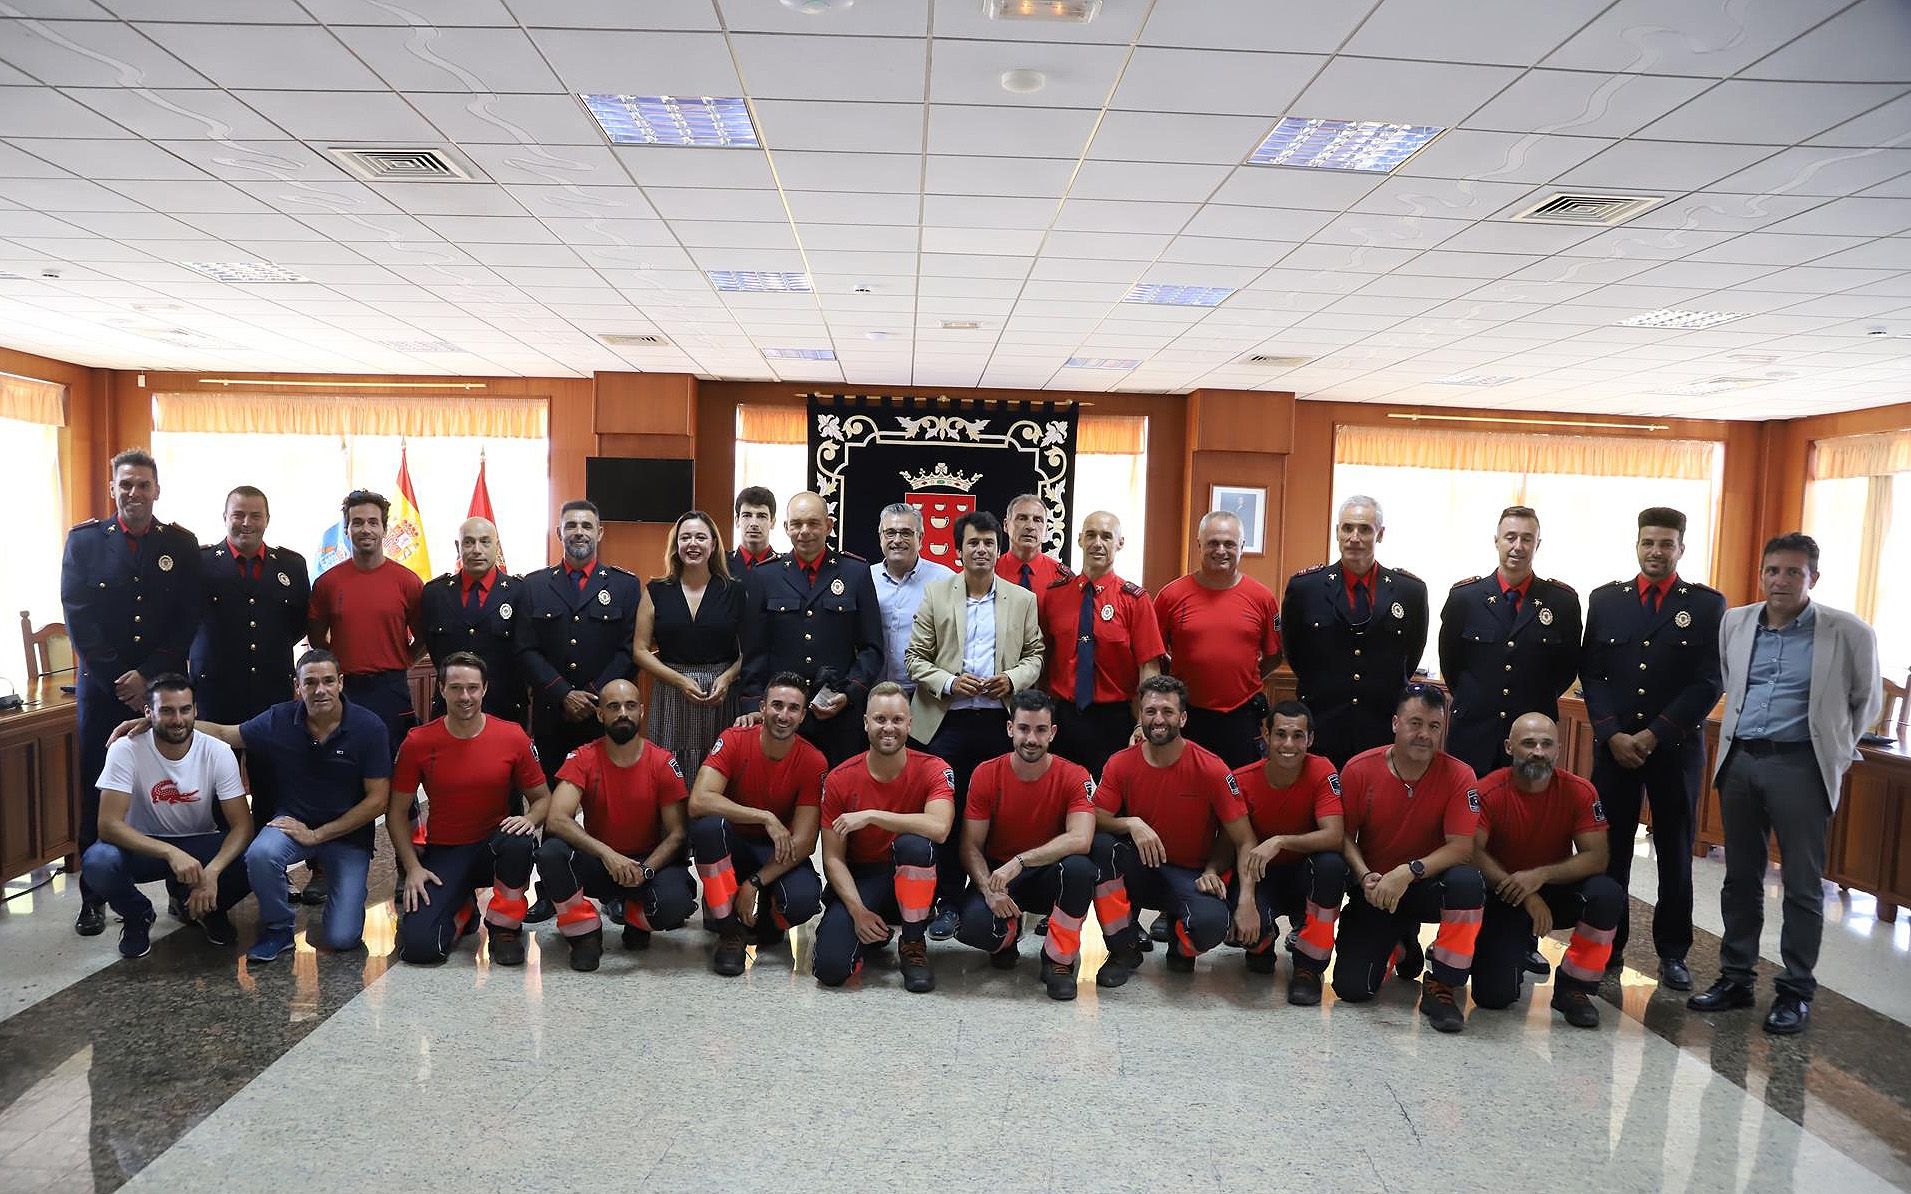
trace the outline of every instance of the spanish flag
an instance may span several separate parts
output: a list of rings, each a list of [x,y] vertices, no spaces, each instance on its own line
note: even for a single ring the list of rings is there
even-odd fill
[[[484,452],[481,448],[480,464],[468,512],[467,518],[484,518],[495,526],[496,520],[486,480],[486,461]],[[501,543],[501,532],[498,539],[495,566],[499,572],[508,572]]]
[[[401,443],[401,459],[397,477],[396,492],[392,507],[384,545],[386,557],[406,567],[426,582],[435,576],[430,564],[427,541],[412,482],[409,474],[407,450]]]

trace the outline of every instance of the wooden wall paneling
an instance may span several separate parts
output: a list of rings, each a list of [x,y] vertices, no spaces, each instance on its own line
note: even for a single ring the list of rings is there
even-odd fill
[[[1242,557],[1241,572],[1281,592],[1288,574],[1283,570],[1286,467],[1294,436],[1294,399],[1292,394],[1233,390],[1198,390],[1189,395],[1187,410],[1188,455],[1185,476],[1186,515],[1183,525],[1182,566],[1190,571],[1198,566],[1200,549],[1196,538],[1200,520],[1211,507],[1211,487],[1217,484],[1261,487],[1267,489],[1263,552]]]
[[[63,528],[95,516],[107,500],[106,464],[114,451],[106,447],[102,424],[102,400],[111,383],[112,371],[84,366],[0,346],[0,372],[67,386],[67,425],[61,440],[61,491]]]
[[[1338,404],[1298,401],[1295,405],[1292,446],[1286,472],[1286,489],[1282,509],[1283,536],[1282,574],[1287,575],[1326,561],[1333,516],[1333,450]]]
[[[690,375],[599,372],[594,377],[595,455],[628,458],[697,459],[697,379]],[[600,553],[605,560],[645,578],[664,574],[663,554],[670,532],[670,524],[607,523]]]

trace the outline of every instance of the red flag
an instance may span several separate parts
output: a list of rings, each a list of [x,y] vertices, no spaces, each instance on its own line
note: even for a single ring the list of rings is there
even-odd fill
[[[481,449],[479,468],[467,517],[481,517],[491,522],[495,526],[496,522],[486,480],[486,459]],[[507,572],[500,535],[496,565],[499,572]]]

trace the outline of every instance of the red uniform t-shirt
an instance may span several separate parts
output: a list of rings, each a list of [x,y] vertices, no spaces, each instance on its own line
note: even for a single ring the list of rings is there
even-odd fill
[[[308,615],[313,628],[329,635],[329,649],[338,658],[342,675],[356,675],[407,669],[413,660],[412,644],[423,634],[420,617],[422,582],[410,569],[387,558],[379,567],[363,572],[351,560],[327,570],[313,582],[308,603]]]
[[[463,845],[486,840],[508,814],[513,791],[531,791],[545,781],[528,736],[520,726],[499,718],[486,717],[478,736],[465,740],[452,735],[443,717],[410,731],[401,746],[394,767],[392,790],[405,794],[422,787],[430,802],[425,827],[428,844]]]
[[[821,808],[821,823],[825,830],[843,813],[872,809],[904,815],[922,813],[930,801],[955,802],[954,773],[942,759],[908,748],[904,769],[894,780],[879,783],[868,770],[868,751],[856,756],[830,771],[824,781]],[[846,856],[850,862],[858,864],[889,862],[895,834],[873,825],[855,831],[848,838]]]
[[[1106,765],[1094,800],[1100,809],[1114,815],[1139,817],[1161,837],[1169,864],[1197,870],[1205,868],[1212,856],[1214,839],[1222,823],[1247,815],[1237,783],[1223,761],[1200,745],[1184,739],[1181,756],[1173,765],[1160,769],[1147,762],[1143,744],[1132,745],[1114,754]]]
[[[1080,812],[1094,813],[1095,784],[1083,766],[1051,754],[1048,770],[1035,781],[1025,781],[1015,774],[1010,753],[985,761],[970,775],[966,818],[991,821],[983,849],[984,857],[997,866],[1024,851],[1043,845],[1063,831],[1068,814]]]
[[[584,825],[588,834],[628,857],[643,859],[663,836],[661,811],[664,806],[686,801],[688,794],[679,765],[670,751],[647,741],[637,761],[628,767],[616,765],[607,755],[608,739],[599,739],[572,751],[560,768],[555,779],[576,785],[581,791]]]
[[[779,761],[768,758],[763,749],[760,727],[725,729],[704,759],[704,765],[727,777],[724,795],[733,802],[774,813],[786,828],[791,826],[797,807],[820,807],[823,778],[828,769],[825,757],[817,747],[801,737],[795,738],[788,753]],[[742,836],[763,839],[769,835],[759,825],[735,825],[731,828]]]
[[[1305,755],[1299,777],[1289,787],[1275,788],[1268,780],[1265,760],[1249,764],[1232,772],[1259,841],[1278,835],[1300,835],[1318,830],[1321,818],[1343,816],[1340,778],[1331,761],[1323,756]],[[1277,865],[1298,861],[1301,855],[1283,849],[1272,862]]]
[[[1607,820],[1593,784],[1578,775],[1556,770],[1547,790],[1537,793],[1522,792],[1516,787],[1513,769],[1505,766],[1489,774],[1479,785],[1480,824],[1488,829],[1487,852],[1511,873],[1561,862],[1574,852],[1574,835],[1607,830]]]
[[[1193,574],[1169,582],[1154,600],[1159,631],[1173,659],[1172,672],[1188,685],[1192,707],[1225,712],[1237,709],[1263,690],[1260,659],[1278,654],[1281,646],[1277,598],[1262,582],[1243,575],[1233,587],[1221,591],[1205,587]]]
[[[1437,753],[1427,772],[1409,788],[1388,766],[1386,746],[1373,748],[1353,758],[1340,772],[1345,830],[1358,844],[1369,868],[1383,873],[1441,848],[1447,836],[1471,836],[1478,824],[1480,804],[1473,773],[1465,763],[1443,752]]]
[[[1137,690],[1140,665],[1166,654],[1152,602],[1142,587],[1124,582],[1111,571],[1095,582],[1079,574],[1038,594],[1040,623],[1048,646],[1047,686],[1059,700],[1073,702],[1083,587],[1093,587],[1092,613],[1095,679],[1093,702],[1130,701]]]
[[[1030,569],[1030,590],[1039,597],[1062,573],[1062,566],[1055,558],[1041,552],[1025,562],[1011,552],[1005,550],[998,558],[995,570],[996,574],[1012,584],[1021,585],[1021,570],[1025,563]]]

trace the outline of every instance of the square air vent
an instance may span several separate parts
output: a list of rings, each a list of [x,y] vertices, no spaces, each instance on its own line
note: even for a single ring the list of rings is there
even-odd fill
[[[1242,363],[1266,367],[1285,368],[1297,367],[1310,362],[1312,358],[1301,356],[1287,356],[1264,354],[1256,354],[1245,358]]]
[[[435,340],[383,340],[374,342],[386,349],[407,354],[437,354],[454,353],[463,351],[453,343]]]
[[[480,180],[477,170],[460,154],[446,146],[328,146],[325,151],[359,178],[373,182],[463,182]]]
[[[1530,205],[1510,218],[1518,221],[1590,226],[1613,226],[1633,217],[1662,201],[1664,196],[1616,195],[1562,191]]]
[[[597,338],[606,345],[617,347],[658,347],[667,345],[667,340],[660,335],[650,334],[600,334]]]

